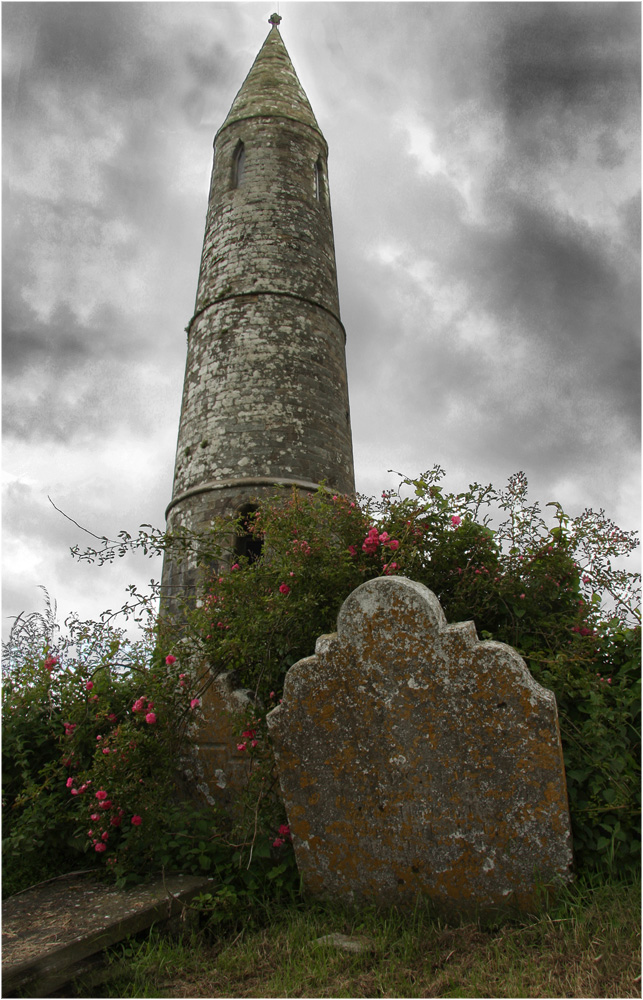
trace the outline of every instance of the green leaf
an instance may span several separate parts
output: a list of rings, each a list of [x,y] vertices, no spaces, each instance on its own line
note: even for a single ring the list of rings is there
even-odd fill
[[[576,782],[581,782],[585,780],[592,772],[585,770],[581,770],[571,769],[566,771],[567,779]]]
[[[253,857],[260,858],[268,858],[271,854],[270,844],[267,838],[263,838],[256,841],[253,852]]]

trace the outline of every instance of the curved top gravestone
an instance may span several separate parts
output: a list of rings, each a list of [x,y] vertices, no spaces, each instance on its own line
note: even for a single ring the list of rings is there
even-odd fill
[[[296,663],[287,674],[282,704],[267,716],[299,870],[310,893],[351,902],[412,903],[420,893],[451,909],[532,908],[540,887],[568,877],[572,861],[570,825],[555,696],[535,681],[517,652],[503,643],[478,640],[473,621],[448,626],[437,597],[425,587],[400,576],[368,581],[352,593],[340,609],[337,634],[318,638],[315,655]]]

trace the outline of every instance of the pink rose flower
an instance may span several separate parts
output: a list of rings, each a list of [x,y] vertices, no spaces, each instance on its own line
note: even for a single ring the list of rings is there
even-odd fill
[[[155,724],[157,720],[156,714],[153,712],[148,712],[145,717],[145,720],[147,724]]]
[[[100,801],[108,799],[107,798],[107,793],[103,790],[101,789],[95,793],[95,797]]]
[[[290,832],[289,825],[283,823],[279,828],[279,836],[286,837],[290,836]]]
[[[282,846],[284,844],[284,840],[283,839],[278,837],[273,842],[272,846],[277,848]]]
[[[103,842],[100,841],[95,844],[95,851],[101,853],[99,852],[103,852],[107,849],[107,845]]]
[[[290,592],[290,588],[287,584],[283,583],[279,586],[279,592],[285,595],[289,593]]]
[[[90,680],[86,682],[85,688],[88,692],[92,690],[94,686],[93,681]]]
[[[45,669],[51,672],[56,665],[60,662],[58,658],[54,656],[50,655],[44,660],[44,665]]]
[[[101,801],[99,805],[100,808],[105,810],[111,808],[112,804],[112,801],[107,799],[108,800]]]
[[[176,657],[169,653],[166,657],[165,661],[167,665],[171,665],[175,663],[176,661]]]
[[[194,709],[200,706],[200,700],[197,696],[191,700],[190,705],[190,709]]]
[[[388,546],[392,551],[396,551],[399,547],[400,543],[399,540],[393,539],[389,541]]]
[[[457,528],[461,523],[461,518],[457,515],[452,515],[451,518],[451,523],[454,528]]]
[[[132,825],[139,826],[142,824],[142,817],[139,815],[133,815],[131,821]]]
[[[66,782],[66,786],[67,788],[71,788],[73,785],[73,777],[69,777]]]

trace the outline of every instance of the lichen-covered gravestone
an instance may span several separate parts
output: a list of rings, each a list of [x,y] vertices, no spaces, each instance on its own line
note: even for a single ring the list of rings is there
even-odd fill
[[[398,576],[366,582],[349,596],[338,615],[338,633],[318,639],[315,655],[298,662],[288,671],[282,704],[267,716],[298,866],[310,893],[351,902],[412,903],[420,893],[449,909],[531,908],[541,887],[568,878],[572,861],[570,824],[555,697],[534,680],[520,656],[506,644],[478,640],[473,622],[448,625],[436,596],[422,585]]]
[[[232,817],[243,812],[242,795],[247,785],[252,765],[247,753],[238,750],[245,715],[256,706],[249,690],[236,688],[229,673],[223,672],[207,680],[209,673],[208,664],[202,664],[200,682],[203,686],[199,708],[196,714],[192,746],[187,757],[183,760],[178,784],[183,794],[201,804],[205,801],[210,805],[216,805]]]

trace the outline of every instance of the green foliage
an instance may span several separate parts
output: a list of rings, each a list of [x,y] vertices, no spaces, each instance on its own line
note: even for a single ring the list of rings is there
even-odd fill
[[[255,889],[261,875],[280,892],[292,853],[285,841],[281,850],[271,848],[279,825],[275,818],[272,829],[257,828],[246,843],[243,830],[234,830],[227,816],[176,799],[178,762],[189,746],[199,704],[193,693],[195,681],[172,654],[162,655],[151,631],[134,643],[108,621],[89,623],[69,619],[65,635],[58,635],[54,609],[48,604],[45,614],[34,614],[18,620],[5,650],[3,697],[3,888],[6,895],[66,871],[95,867],[122,886],[162,869],[218,875],[220,883],[247,892]]]
[[[509,643],[523,655],[536,679],[556,693],[566,766],[577,865],[587,868],[635,864],[640,844],[639,744],[640,718],[638,576],[613,564],[638,544],[634,532],[623,532],[603,515],[587,510],[574,519],[554,503],[553,526],[546,522],[538,505],[529,502],[524,474],[512,476],[505,491],[475,484],[462,494],[448,494],[440,484],[444,474],[438,466],[417,479],[403,479],[399,493],[385,492],[379,501],[354,501],[320,490],[316,495],[278,492],[269,500],[258,501],[250,531],[263,540],[262,557],[251,561],[240,557],[229,569],[219,569],[208,582],[199,606],[186,612],[187,624],[180,646],[191,655],[205,655],[214,670],[233,670],[240,684],[252,688],[265,705],[280,694],[288,667],[313,652],[317,636],[333,630],[342,601],[361,582],[383,574],[403,574],[426,585],[438,595],[449,621],[473,620],[481,637]],[[214,527],[212,542],[230,537],[231,523],[223,521]],[[248,530],[238,521],[236,531]]]
[[[235,670],[242,684],[256,691],[265,702],[271,690],[282,687],[287,668],[303,656],[311,654],[317,635],[335,629],[337,613],[345,597],[365,579],[382,573],[381,558],[355,559],[347,547],[367,530],[369,516],[353,501],[325,493],[303,494],[293,490],[290,494],[277,493],[272,501],[264,502],[254,516],[250,529],[262,538],[264,555],[253,563],[241,556],[228,571],[214,574],[197,608],[186,611],[188,624],[179,648],[184,656],[206,656],[214,670]],[[231,526],[225,519],[215,527],[213,534],[229,538]]]
[[[279,699],[288,667],[313,652],[318,635],[334,630],[340,605],[358,584],[381,575],[402,574],[427,585],[438,595],[449,621],[473,619],[480,636],[510,643],[524,656],[535,678],[556,693],[567,776],[577,865],[583,870],[615,871],[636,863],[640,844],[639,736],[640,728],[640,634],[636,576],[615,563],[637,545],[634,533],[621,531],[599,511],[572,518],[554,503],[553,526],[528,499],[525,476],[513,476],[505,490],[474,484],[462,494],[446,493],[438,467],[375,500],[352,500],[321,489],[316,495],[283,491],[259,501],[250,523],[219,521],[208,535],[140,533],[79,556],[104,563],[134,548],[154,554],[172,549],[211,568],[200,597],[175,624],[166,614],[156,621],[149,601],[134,592],[124,610],[142,625],[142,638],[135,643],[114,625],[111,611],[94,623],[69,620],[65,637],[57,635],[53,610],[17,621],[6,651],[4,673],[3,805],[5,877],[13,891],[39,874],[99,864],[121,884],[161,868],[216,874],[212,920],[226,922],[242,901],[297,892],[297,874],[278,792],[265,715]],[[213,674],[225,669],[256,695],[253,710],[238,720],[239,741],[249,756],[248,782],[236,820],[175,801],[177,763],[190,746],[203,692],[201,664]],[[260,557],[225,564],[232,533],[248,531],[262,544]]]

